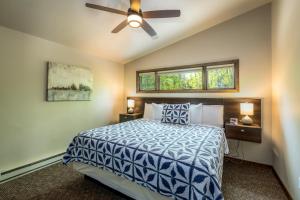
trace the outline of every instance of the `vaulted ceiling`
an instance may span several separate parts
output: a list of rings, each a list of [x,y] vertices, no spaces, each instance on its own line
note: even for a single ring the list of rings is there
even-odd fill
[[[158,33],[158,39],[153,39],[146,34],[141,28],[135,29],[128,27],[117,34],[112,34],[111,30],[124,20],[124,16],[91,9],[85,7],[86,2],[92,3],[127,11],[129,4],[129,0],[27,0],[0,0],[0,25],[65,45],[74,48],[88,52],[99,57],[121,63],[125,63],[169,45],[189,36],[267,3],[272,0],[142,0],[142,7],[143,11],[151,10],[170,9],[180,9],[183,15],[179,18],[167,19],[149,19],[148,21]]]

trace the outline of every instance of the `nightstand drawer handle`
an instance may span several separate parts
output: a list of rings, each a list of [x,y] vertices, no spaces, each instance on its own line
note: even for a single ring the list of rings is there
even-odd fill
[[[124,119],[127,119],[129,117],[125,116],[124,115]]]
[[[239,130],[243,133],[247,132],[243,129]]]

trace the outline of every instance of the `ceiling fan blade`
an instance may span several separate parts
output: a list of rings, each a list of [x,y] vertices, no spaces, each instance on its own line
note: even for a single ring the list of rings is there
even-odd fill
[[[153,28],[143,19],[143,21],[141,25],[141,26],[145,31],[146,32],[152,37],[156,37],[157,35],[157,34]]]
[[[143,12],[143,17],[146,18],[165,18],[180,17],[181,13],[181,11],[179,10],[157,10],[153,11],[149,11]]]
[[[121,31],[123,29],[128,25],[127,19],[125,20],[119,24],[116,28],[112,30],[112,33],[117,33]]]
[[[130,0],[130,6],[131,10],[136,11],[134,12],[139,12],[141,7],[141,0]]]
[[[124,15],[127,16],[127,12],[111,8],[102,6],[101,5],[97,5],[88,3],[86,3],[86,7],[95,9],[104,11],[113,13],[118,14]]]

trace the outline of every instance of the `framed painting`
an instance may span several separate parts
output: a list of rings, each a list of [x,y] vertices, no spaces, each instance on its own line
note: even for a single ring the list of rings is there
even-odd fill
[[[88,68],[73,65],[69,65],[52,62],[48,62],[48,72],[47,95],[47,101],[90,101],[93,89],[93,78],[91,70]]]

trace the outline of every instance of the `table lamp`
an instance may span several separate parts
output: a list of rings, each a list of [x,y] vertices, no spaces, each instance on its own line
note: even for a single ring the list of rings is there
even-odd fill
[[[128,114],[133,114],[134,112],[135,101],[132,99],[128,99],[127,103],[128,111],[127,109]]]
[[[253,109],[254,107],[253,103],[241,103],[240,106],[240,111],[241,115],[246,115],[242,118],[241,122],[245,125],[249,125],[253,124],[253,120],[248,116],[250,115],[251,117],[254,113]]]

